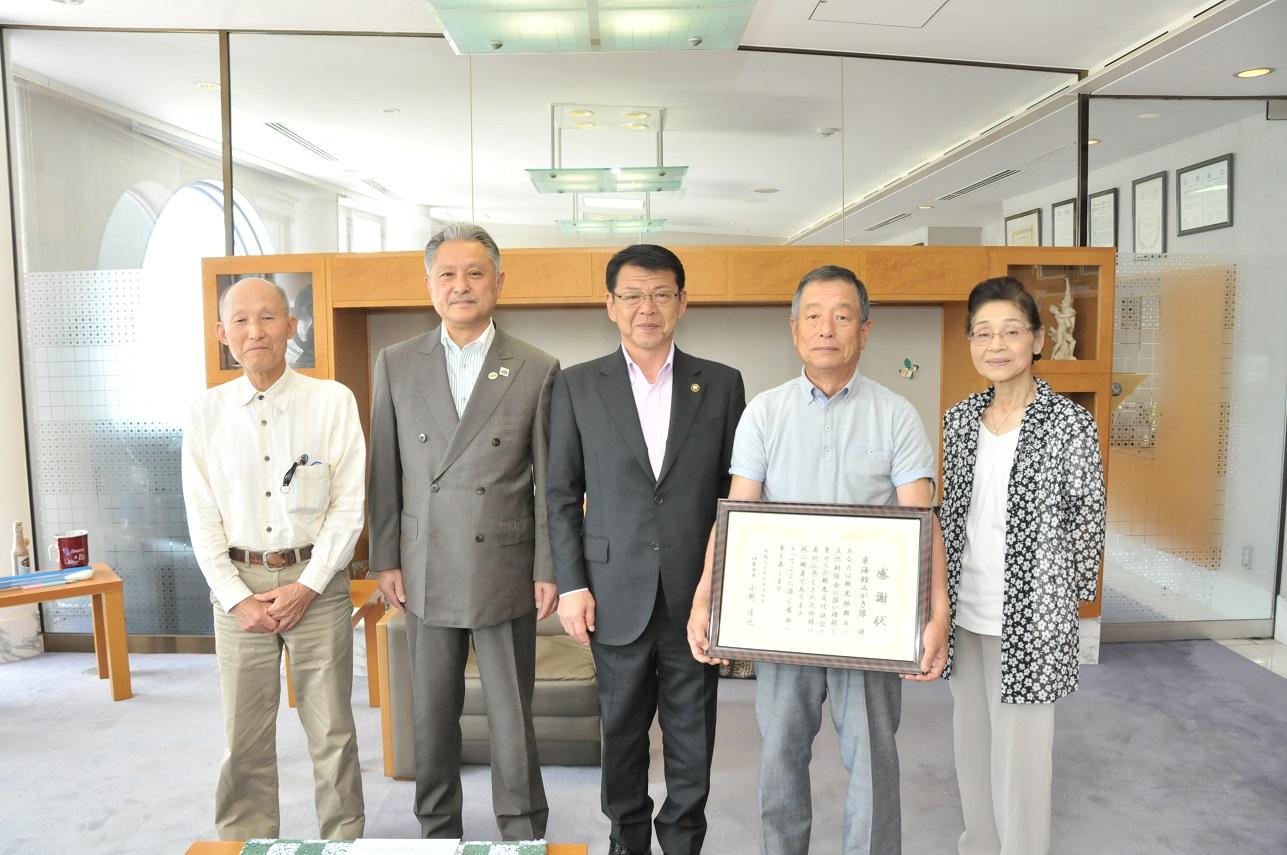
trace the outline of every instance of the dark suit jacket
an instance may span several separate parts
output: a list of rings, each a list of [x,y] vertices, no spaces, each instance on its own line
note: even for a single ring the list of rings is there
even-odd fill
[[[377,357],[374,373],[367,494],[371,570],[402,568],[408,610],[430,626],[490,627],[534,611],[533,581],[553,581],[545,514],[544,483],[550,391],[559,366],[555,358],[497,329],[463,416],[458,418],[449,385],[439,327],[430,332],[384,349]]]
[[[555,382],[551,403],[551,441],[546,485],[551,546],[560,593],[588,586],[596,600],[596,641],[610,645],[626,645],[640,636],[649,621],[660,583],[673,621],[684,632],[719,499],[728,494],[730,461],[736,427],[746,402],[741,374],[733,368],[675,351],[670,424],[661,476],[654,479],[622,350],[607,356],[563,370]]]

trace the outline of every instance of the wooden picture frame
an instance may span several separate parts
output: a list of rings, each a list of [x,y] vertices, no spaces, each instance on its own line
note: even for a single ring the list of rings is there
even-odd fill
[[[711,657],[910,673],[921,673],[924,628],[928,615],[933,510],[924,508],[720,500],[717,516],[712,577],[712,606],[708,653]]]

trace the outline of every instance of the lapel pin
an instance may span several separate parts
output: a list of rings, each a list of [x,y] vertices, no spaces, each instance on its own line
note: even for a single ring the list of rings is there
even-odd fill
[[[700,391],[701,387],[699,383],[694,383],[690,386],[690,390],[695,393]]]
[[[501,377],[505,377],[509,376],[510,372],[507,367],[499,367],[499,374]]]
[[[488,379],[491,380],[495,380],[499,376],[497,372],[490,372],[488,375]]]

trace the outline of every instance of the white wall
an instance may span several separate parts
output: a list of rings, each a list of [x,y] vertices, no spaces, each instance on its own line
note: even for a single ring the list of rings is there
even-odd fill
[[[748,398],[800,374],[801,365],[792,345],[785,306],[765,308],[691,307],[678,325],[676,345],[694,355],[726,363],[742,371]],[[873,332],[860,361],[861,372],[909,399],[922,417],[932,443],[936,441],[940,410],[941,309],[937,307],[877,306],[872,307]],[[496,322],[508,332],[557,356],[564,365],[572,365],[602,356],[620,346],[620,335],[603,309],[502,309],[496,313]],[[438,322],[432,310],[372,313],[369,320],[371,362],[382,348],[427,331]],[[911,381],[897,374],[905,357],[922,366]]]

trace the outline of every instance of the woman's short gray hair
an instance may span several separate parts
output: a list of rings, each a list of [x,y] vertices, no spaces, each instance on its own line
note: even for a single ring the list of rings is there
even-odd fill
[[[433,235],[427,243],[424,252],[424,265],[427,273],[431,270],[438,250],[444,242],[454,240],[474,240],[483,245],[497,273],[501,273],[501,258],[499,249],[495,241],[486,230],[476,224],[461,222],[454,222],[446,225]]]
[[[860,321],[864,323],[869,319],[870,305],[867,290],[861,280],[850,269],[837,265],[826,265],[808,272],[800,281],[792,300],[790,318],[798,318],[799,305],[803,291],[810,285],[818,282],[831,281],[839,281],[846,282],[854,286],[858,294],[860,307]]]

